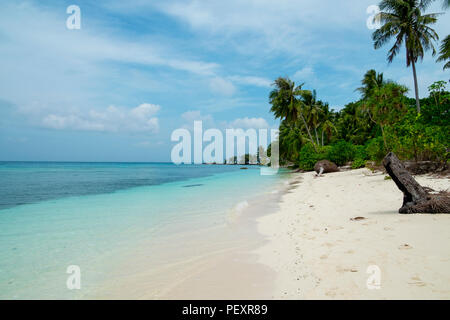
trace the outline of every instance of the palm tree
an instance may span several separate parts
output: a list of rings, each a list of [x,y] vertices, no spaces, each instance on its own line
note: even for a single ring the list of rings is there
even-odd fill
[[[280,125],[279,130],[279,151],[280,159],[295,162],[298,158],[301,147],[306,143],[305,139],[300,129],[296,127],[292,128],[291,126],[286,124],[286,120],[283,120]]]
[[[275,89],[270,93],[269,98],[272,105],[271,110],[274,114],[276,118],[283,119],[292,126],[295,126],[299,118],[301,119],[314,148],[317,153],[317,149],[313,139],[308,125],[302,111],[304,104],[302,100],[297,98],[298,97],[306,94],[307,90],[302,89],[303,84],[296,86],[295,83],[288,78],[280,77],[274,81]]]
[[[438,14],[422,14],[431,2],[422,0],[382,0],[380,4],[381,11],[377,16],[383,24],[381,28],[375,31],[372,36],[373,37],[375,50],[380,48],[394,38],[395,42],[392,48],[389,50],[387,59],[390,64],[401,49],[403,43],[406,49],[406,61],[407,67],[412,66],[413,72],[417,112],[420,113],[420,107],[419,94],[416,70],[416,64],[418,60],[423,58],[425,51],[431,49],[433,54],[437,54],[432,42],[439,39],[438,34],[429,25],[436,23]]]
[[[437,60],[439,62],[443,61],[447,61],[443,68],[444,70],[448,68],[450,68],[450,35],[448,35],[442,42],[440,49],[439,56]]]
[[[359,91],[362,95],[362,100],[366,99],[370,96],[374,89],[379,88],[385,83],[383,73],[378,73],[374,70],[372,69],[368,71],[367,71],[362,81],[361,80],[362,85],[363,86],[355,90]]]
[[[449,7],[450,7],[450,0],[442,0],[442,5],[443,9],[445,9]],[[431,3],[436,1],[434,0],[422,0],[423,4],[427,6]]]
[[[322,114],[321,121],[321,142],[322,148],[324,145],[324,136],[326,135],[328,143],[331,139],[333,132],[337,133],[337,129],[335,125],[332,121],[332,114],[329,110],[329,108],[328,104],[324,104],[326,105],[321,105]]]
[[[305,118],[307,123],[310,128],[314,129],[315,136],[316,140],[315,140],[317,145],[320,145],[319,140],[317,129],[320,125],[320,117],[322,111],[320,107],[321,102],[317,100],[317,95],[315,90],[311,91],[305,90],[301,95],[301,101],[304,107],[304,110],[306,114]]]
[[[443,68],[444,70],[448,68],[450,68],[450,35],[448,35],[442,42],[440,49],[439,56],[436,62],[440,62],[444,61],[449,60],[444,66]],[[442,5],[443,9],[446,9],[450,7],[450,0],[442,0]],[[423,0],[427,6],[430,3],[434,2],[436,0]]]

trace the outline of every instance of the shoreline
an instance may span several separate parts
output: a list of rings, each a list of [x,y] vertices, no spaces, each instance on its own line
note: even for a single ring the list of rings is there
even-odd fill
[[[294,173],[291,182],[301,179],[302,183],[294,183],[290,191],[282,197],[279,212],[258,218],[258,231],[267,238],[268,243],[255,251],[259,256],[259,262],[271,268],[276,274],[272,299],[450,299],[450,232],[450,215],[400,215],[397,211],[401,205],[403,196],[392,180],[384,180],[385,174],[373,173],[366,168],[329,174],[319,178],[314,177],[314,173]],[[419,183],[437,190],[449,189],[450,180],[425,175],[416,177]],[[367,284],[371,265],[380,269],[380,289],[369,290]]]
[[[104,282],[100,289],[82,298],[107,299],[148,299],[157,300],[161,299],[178,300],[183,299],[202,300],[231,299],[237,300],[260,299],[270,299],[276,274],[272,269],[258,262],[259,256],[254,251],[267,243],[266,237],[258,232],[258,218],[277,212],[280,200],[288,187],[288,178],[281,178],[272,187],[263,189],[257,194],[248,196],[245,201],[235,202],[220,219],[223,221],[212,227],[189,230],[160,238],[157,243],[144,241],[123,257],[123,263],[117,267],[118,273],[113,276],[117,280]]]

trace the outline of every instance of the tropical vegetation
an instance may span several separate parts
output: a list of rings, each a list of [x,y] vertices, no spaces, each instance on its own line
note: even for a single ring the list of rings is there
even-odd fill
[[[328,104],[318,98],[315,90],[306,89],[304,83],[298,84],[286,77],[280,77],[274,81],[273,88],[269,96],[271,111],[280,122],[279,133],[280,163],[293,165],[304,170],[312,170],[317,161],[326,159],[334,162],[338,165],[351,164],[352,168],[364,167],[368,161],[379,163],[389,151],[394,151],[401,159],[418,161],[429,160],[447,165],[450,158],[450,93],[446,89],[447,81],[441,80],[428,85],[428,97],[420,99],[418,89],[417,62],[423,58],[426,51],[431,50],[433,55],[437,53],[435,46],[440,36],[430,27],[438,20],[438,13],[426,14],[425,11],[434,0],[382,0],[380,4],[380,15],[381,27],[373,33],[374,48],[379,49],[393,39],[395,43],[388,53],[388,61],[392,62],[403,46],[406,52],[406,65],[412,67],[414,82],[415,99],[407,97],[409,89],[403,85],[387,79],[383,75],[375,70],[368,70],[361,81],[361,86],[355,89],[360,93],[360,99],[347,104],[339,111],[331,110]],[[444,69],[450,68],[450,35],[442,41],[437,62],[445,62]],[[443,0],[443,8],[449,8],[450,0]]]

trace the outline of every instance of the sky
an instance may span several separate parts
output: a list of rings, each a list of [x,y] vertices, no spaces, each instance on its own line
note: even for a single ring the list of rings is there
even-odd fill
[[[148,1],[141,0],[115,1],[31,1],[0,0],[0,161],[170,161],[171,148],[176,144],[169,139],[176,128],[192,128],[194,120],[202,120],[204,128],[276,128],[279,122],[272,117],[268,98],[273,80],[280,76],[286,76],[308,89],[316,89],[319,98],[337,111],[360,96],[355,91],[366,71],[372,68],[384,73],[385,77],[408,86],[410,96],[414,95],[411,69],[406,67],[403,50],[391,65],[385,60],[389,46],[374,51],[371,37],[372,31],[367,26],[367,8],[379,2],[371,0],[320,1],[292,0],[184,0]],[[436,80],[448,80],[450,74],[428,52],[422,63],[417,65],[421,96],[427,95],[427,87]],[[71,4],[80,7],[80,29],[67,29],[66,20],[71,16],[66,11]],[[450,31],[449,12],[442,14],[434,28],[443,39]],[[435,4],[427,12],[443,12],[441,5]]]

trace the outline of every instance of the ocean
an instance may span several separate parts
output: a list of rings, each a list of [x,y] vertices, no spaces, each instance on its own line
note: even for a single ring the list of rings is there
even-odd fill
[[[283,173],[273,176],[262,176],[258,167],[249,166],[247,170],[240,170],[241,166],[201,165],[176,165],[168,163],[80,163],[58,162],[0,162],[0,299],[79,299],[102,296],[105,288],[112,288],[122,283],[120,279],[142,272],[144,260],[154,268],[173,264],[207,252],[240,237],[245,231],[230,227],[237,223],[243,210],[271,194],[275,194],[283,179]],[[69,274],[66,269],[70,266],[77,266],[81,270],[81,290],[69,290],[66,284]],[[195,234],[203,234],[208,240],[208,247],[200,245],[188,245]]]

